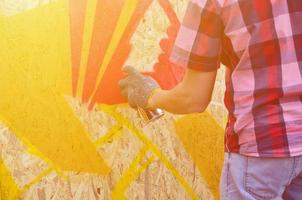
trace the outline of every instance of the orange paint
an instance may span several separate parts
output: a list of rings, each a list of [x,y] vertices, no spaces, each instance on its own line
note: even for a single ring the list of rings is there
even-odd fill
[[[129,28],[126,32],[114,56],[113,56],[111,64],[108,67],[105,75],[101,83],[98,87],[96,94],[92,99],[90,106],[90,109],[92,109],[95,103],[101,103],[112,104],[123,103],[127,100],[121,96],[119,88],[117,82],[124,77],[123,73],[120,71],[123,65],[129,55],[131,48],[128,41],[129,41],[137,26],[139,21],[143,15],[144,12],[138,12],[134,14],[133,21],[129,24]],[[176,14],[173,9],[169,1],[165,0],[158,1],[166,13],[171,23],[171,25],[168,31],[168,38],[161,41],[160,45],[164,53],[159,56],[159,61],[154,67],[154,72],[148,72],[143,74],[151,76],[158,81],[162,88],[167,89],[174,87],[177,83],[181,81],[185,70],[182,68],[173,64],[169,61],[169,57],[171,53],[171,50],[174,44],[176,37],[180,24]]]
[[[140,20],[149,6],[152,0],[146,0],[140,2],[137,9],[135,11],[130,22],[127,27],[121,40],[112,58],[110,63],[107,68],[104,76],[101,82],[97,87],[96,93],[92,98],[89,108],[92,109],[96,103],[115,104],[126,102],[126,100],[121,94],[117,82],[125,76],[122,71],[123,66],[130,53],[131,48],[130,41],[131,38],[136,29],[137,25],[138,25]]]
[[[160,41],[160,46],[163,52],[158,58],[158,62],[154,66],[154,72],[145,73],[156,79],[163,89],[170,89],[174,87],[178,83],[181,81],[184,75],[185,69],[170,62],[170,58],[171,52],[175,42],[176,38],[180,25],[180,23],[175,12],[174,11],[171,4],[168,0],[159,0],[160,5],[164,10],[169,19],[171,24],[167,31],[168,38]]]
[[[138,25],[152,1],[152,0],[141,1],[134,13],[110,62],[100,83],[97,85],[97,77],[100,71],[100,67],[104,58],[107,49],[123,6],[123,0],[98,0],[97,5],[93,30],[88,60],[85,72],[84,83],[83,88],[82,101],[87,103],[90,99],[90,110],[96,103],[115,104],[123,103],[127,100],[121,95],[117,82],[125,76],[121,70],[131,51],[131,47],[130,40]],[[160,43],[163,53],[159,56],[158,61],[154,66],[154,72],[146,72],[145,75],[151,76],[158,81],[162,88],[167,89],[173,88],[177,83],[181,81],[184,75],[184,69],[170,62],[169,59],[176,37],[180,24],[176,14],[173,9],[171,3],[167,0],[158,0],[170,21],[171,25],[167,31],[168,39],[163,39]],[[71,11],[70,17],[75,19],[70,19],[71,25],[72,38],[72,63],[73,69],[72,74],[73,93],[75,96],[79,77],[80,52],[82,43],[85,10],[86,2],[70,2]]]
[[[72,76],[72,92],[73,96],[77,96],[77,88],[79,76],[80,67],[81,55],[82,43],[83,39],[83,35],[84,21],[87,1],[85,0],[80,0],[76,1],[72,0],[69,0],[70,29],[71,51]]]
[[[3,63],[0,67],[0,74],[5,74],[1,78],[0,90],[2,95],[0,99],[0,120],[23,143],[35,147],[35,152],[30,152],[47,159],[47,162],[61,171],[66,171],[87,172],[101,174],[105,175],[109,173],[110,169],[98,153],[85,127],[66,100],[65,95],[70,95],[72,90],[71,74],[70,41],[70,31],[69,22],[70,14],[68,11],[69,1],[55,1],[49,5],[0,20],[1,28],[0,46],[6,51],[0,51],[0,59]]]
[[[97,5],[94,24],[89,55],[86,70],[83,88],[83,93],[82,98],[83,102],[87,102],[91,96],[93,91],[96,86],[97,75],[99,72],[102,61],[114,30],[121,10],[123,6],[123,0],[98,0]]]
[[[179,26],[179,24],[180,24],[177,16],[175,12],[172,7],[171,2],[170,4],[169,0],[159,0],[159,2],[162,8],[163,8],[171,23],[171,24],[175,24],[175,25]]]

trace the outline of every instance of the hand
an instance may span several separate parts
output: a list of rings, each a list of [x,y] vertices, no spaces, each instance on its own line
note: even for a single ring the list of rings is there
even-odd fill
[[[153,79],[151,77],[145,76],[132,67],[131,66],[127,66],[122,70],[128,74],[128,76],[124,79],[119,81],[119,86],[121,90],[124,97],[128,98],[129,105],[134,108],[139,107],[146,109],[147,110],[149,97],[150,97],[154,90],[160,88],[157,82]]]

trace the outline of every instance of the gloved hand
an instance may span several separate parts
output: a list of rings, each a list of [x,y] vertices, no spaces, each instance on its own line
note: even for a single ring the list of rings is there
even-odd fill
[[[128,76],[124,79],[119,81],[119,86],[121,90],[124,97],[128,98],[129,105],[134,108],[140,107],[146,110],[148,106],[148,102],[149,98],[156,89],[160,88],[159,84],[153,79],[151,77],[145,76],[132,67],[131,66],[127,66],[122,70],[128,74]]]

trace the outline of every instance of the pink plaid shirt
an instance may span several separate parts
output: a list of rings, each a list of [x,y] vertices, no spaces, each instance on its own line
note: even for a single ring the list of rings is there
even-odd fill
[[[194,70],[207,71],[217,70],[221,63],[227,66],[225,102],[229,114],[225,137],[225,151],[234,152],[249,156],[264,157],[286,157],[302,155],[302,2],[298,0],[190,0],[186,14],[178,35],[171,57],[172,61]]]

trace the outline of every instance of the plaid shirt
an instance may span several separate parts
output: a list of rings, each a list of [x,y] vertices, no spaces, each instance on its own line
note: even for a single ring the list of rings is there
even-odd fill
[[[194,70],[207,71],[217,70],[221,63],[227,66],[225,102],[229,114],[225,137],[225,151],[234,152],[249,156],[264,157],[285,157],[302,155],[302,17],[302,2],[298,0],[191,0],[189,4],[171,56],[172,61]]]

